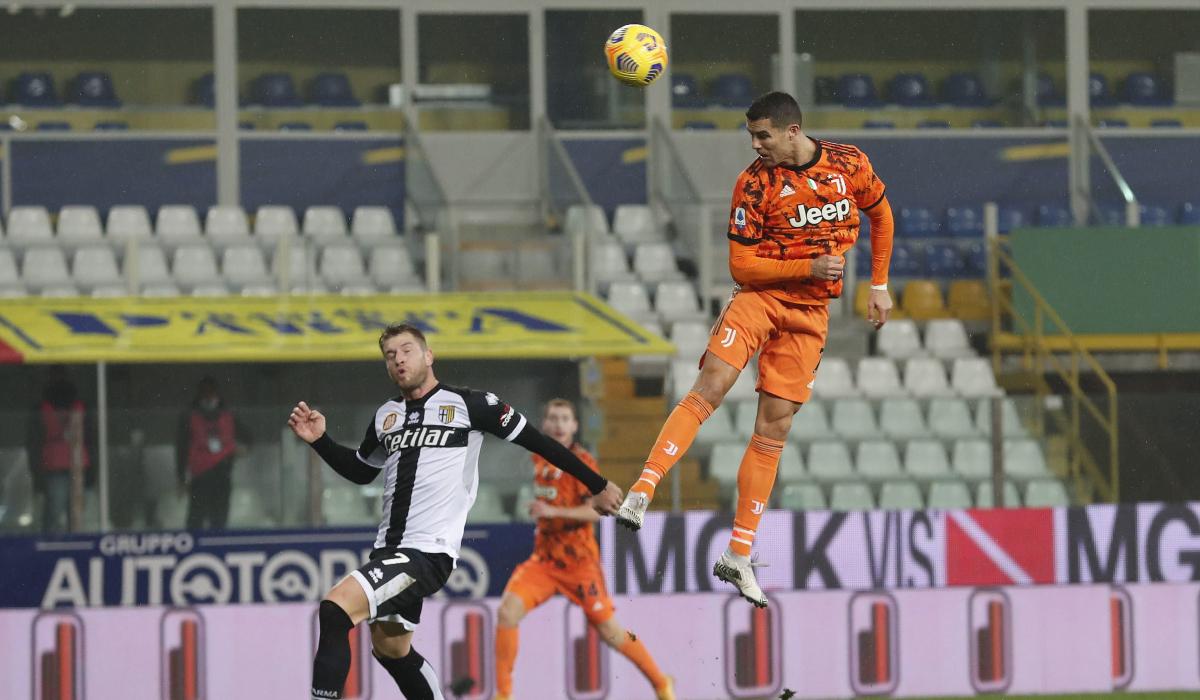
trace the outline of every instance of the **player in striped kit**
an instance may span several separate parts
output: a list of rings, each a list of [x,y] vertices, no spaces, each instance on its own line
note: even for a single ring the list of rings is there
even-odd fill
[[[433,374],[433,357],[422,331],[413,325],[397,324],[386,327],[378,340],[389,375],[401,392],[378,408],[357,450],[339,445],[326,434],[326,417],[302,401],[292,410],[288,426],[342,476],[358,484],[370,483],[382,472],[385,476],[383,516],[369,561],[337,584],[319,605],[320,634],[313,669],[311,699],[340,698],[351,665],[348,632],[363,621],[370,621],[373,652],[408,700],[440,700],[444,697],[434,669],[412,646],[411,637],[420,619],[423,600],[440,590],[455,567],[467,515],[477,495],[479,454],[485,432],[519,445],[543,457],[586,486],[597,513],[612,514],[621,501],[621,489],[608,482],[566,448],[528,424],[525,417],[493,394],[441,384]]]

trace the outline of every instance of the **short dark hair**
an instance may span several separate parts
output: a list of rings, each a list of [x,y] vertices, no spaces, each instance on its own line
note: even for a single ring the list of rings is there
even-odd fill
[[[556,408],[567,408],[571,413],[573,419],[578,420],[576,409],[573,403],[567,399],[559,398],[551,398],[545,405],[543,411],[543,420],[547,417],[551,409]]]
[[[379,346],[382,353],[385,341],[391,338],[401,334],[407,333],[415,337],[418,341],[423,349],[428,349],[428,344],[426,338],[422,330],[416,326],[408,323],[392,323],[383,329],[379,338]]]
[[[746,111],[747,121],[755,121],[763,119],[770,119],[772,126],[776,128],[785,129],[792,124],[802,126],[802,111],[796,100],[789,93],[774,91],[765,94],[756,99]]]

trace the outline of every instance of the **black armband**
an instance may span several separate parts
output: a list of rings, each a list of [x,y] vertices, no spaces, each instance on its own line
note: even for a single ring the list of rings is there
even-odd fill
[[[358,456],[355,450],[341,445],[331,439],[326,432],[310,445],[325,462],[340,475],[348,480],[361,485],[367,484],[374,480],[380,470],[364,463]]]

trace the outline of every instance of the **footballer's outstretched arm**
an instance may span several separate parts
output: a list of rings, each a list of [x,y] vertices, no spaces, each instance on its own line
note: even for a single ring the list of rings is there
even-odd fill
[[[537,430],[527,423],[511,441],[541,456],[585,485],[593,495],[593,508],[598,512],[606,514],[614,513],[620,505],[623,495],[620,488],[593,470],[562,444]]]
[[[289,416],[288,424],[295,434],[309,444],[326,463],[340,475],[355,483],[365,485],[374,480],[380,471],[379,468],[366,462],[360,455],[373,439],[378,446],[373,423],[369,426],[362,447],[357,451],[339,444],[326,434],[326,419],[320,412],[310,408],[305,402],[300,401]],[[365,453],[370,457],[372,450]]]

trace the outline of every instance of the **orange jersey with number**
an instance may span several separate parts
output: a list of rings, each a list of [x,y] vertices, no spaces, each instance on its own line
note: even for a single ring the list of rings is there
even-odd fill
[[[592,523],[564,518],[543,518],[538,520],[535,533],[534,558],[548,561],[561,569],[574,566],[582,562],[599,561],[599,552]],[[535,497],[555,506],[569,508],[588,503],[592,495],[586,486],[538,455],[533,455]],[[577,443],[571,446],[572,452],[589,467],[596,471],[596,461],[588,451]]]
[[[759,158],[741,173],[734,188],[728,233],[732,245],[754,246],[756,256],[778,260],[814,259],[823,255],[844,256],[859,236],[860,210],[868,210],[880,204],[885,197],[885,186],[875,173],[866,155],[855,146],[813,139],[817,149],[813,159],[807,164],[765,166]],[[841,295],[843,282],[806,277],[755,287],[785,301],[807,304],[825,304]]]

